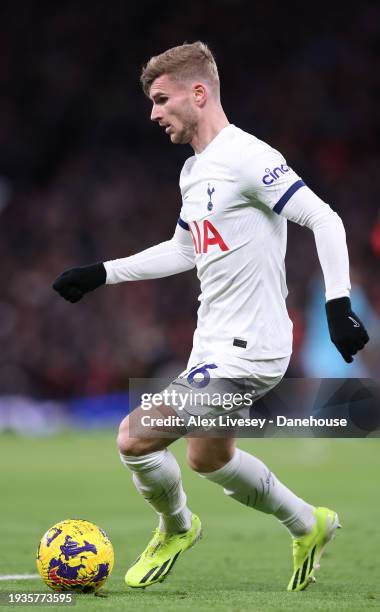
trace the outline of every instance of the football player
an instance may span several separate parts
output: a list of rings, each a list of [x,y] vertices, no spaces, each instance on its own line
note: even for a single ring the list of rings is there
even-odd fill
[[[287,293],[284,262],[288,219],[313,231],[325,283],[327,320],[331,339],[345,361],[349,363],[369,339],[363,324],[351,309],[349,265],[344,228],[340,217],[307,186],[277,150],[229,122],[221,104],[218,70],[212,53],[203,42],[175,47],[151,58],[142,71],[142,87],[152,104],[151,119],[159,124],[174,144],[189,144],[195,153],[185,161],[180,177],[182,209],[172,238],[130,257],[70,269],[62,273],[54,283],[54,289],[68,301],[77,302],[88,292],[102,285],[174,275],[196,267],[201,287],[200,303],[193,347],[186,370],[173,384],[191,388],[200,376],[203,383],[212,380],[248,381],[257,398],[274,388],[282,379],[288,366],[292,348],[292,326],[285,304]],[[190,467],[202,476],[221,487],[229,497],[256,510],[273,515],[288,529],[293,539],[293,571],[288,586],[288,591],[301,591],[312,581],[323,551],[339,526],[338,513],[325,507],[317,507],[299,497],[283,484],[259,458],[237,448],[234,437],[188,437],[187,456]],[[148,437],[141,426],[142,408],[138,407],[121,422],[118,439],[121,462],[131,470],[135,487],[158,514],[159,524],[152,540],[126,574],[126,583],[132,587],[146,587],[165,579],[181,553],[193,545],[201,536],[201,521],[188,507],[177,460],[167,447],[174,440],[158,432]],[[188,416],[195,411],[188,406],[181,411],[170,402],[151,408],[150,417]],[[197,406],[197,414],[208,416],[219,413],[215,406]]]

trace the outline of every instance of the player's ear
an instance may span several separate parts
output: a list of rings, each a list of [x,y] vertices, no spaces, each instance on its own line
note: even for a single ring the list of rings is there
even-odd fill
[[[206,102],[208,97],[208,93],[207,89],[203,83],[195,83],[193,86],[193,97],[196,105],[200,107],[203,107]]]

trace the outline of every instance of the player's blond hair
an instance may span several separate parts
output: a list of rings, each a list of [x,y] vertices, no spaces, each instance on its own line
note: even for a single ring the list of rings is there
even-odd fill
[[[182,45],[171,48],[160,54],[152,57],[143,68],[140,79],[144,93],[149,96],[150,89],[154,80],[160,76],[166,74],[178,81],[204,80],[210,87],[215,96],[219,99],[220,95],[220,84],[217,66],[213,54],[205,43],[198,41],[191,44],[186,43]]]

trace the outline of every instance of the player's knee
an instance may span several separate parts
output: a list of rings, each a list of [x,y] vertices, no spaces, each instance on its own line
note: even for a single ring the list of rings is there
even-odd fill
[[[148,453],[150,449],[147,449],[147,441],[137,437],[131,437],[130,433],[129,422],[129,417],[124,418],[119,427],[117,438],[117,446],[120,453],[124,455],[131,456],[141,456]]]
[[[187,457],[187,462],[189,466],[193,471],[200,472],[200,473],[209,471],[207,461],[200,457],[198,457],[188,452]]]
[[[190,468],[194,471],[201,473],[207,473],[215,471],[221,468],[230,461],[231,457],[231,453],[227,449],[223,450],[216,454],[212,456],[195,451],[189,448],[187,454],[187,462]]]

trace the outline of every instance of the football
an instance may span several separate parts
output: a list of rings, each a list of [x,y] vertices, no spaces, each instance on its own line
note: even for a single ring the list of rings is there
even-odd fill
[[[58,523],[53,526],[43,535],[38,546],[36,561],[39,573],[45,583],[55,591],[69,591],[92,592],[98,590],[105,582],[112,571],[114,560],[114,554],[112,544],[106,533],[96,525],[86,520],[70,519]]]

